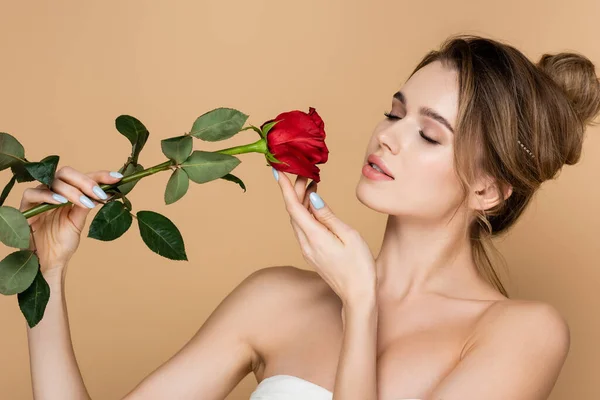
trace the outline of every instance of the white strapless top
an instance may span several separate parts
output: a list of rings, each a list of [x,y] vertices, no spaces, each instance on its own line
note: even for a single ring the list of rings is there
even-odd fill
[[[262,380],[251,394],[249,400],[332,400],[334,394],[326,389],[316,384],[298,377],[289,375],[283,375],[281,374],[268,377]],[[399,400],[420,400],[418,399],[396,399]]]

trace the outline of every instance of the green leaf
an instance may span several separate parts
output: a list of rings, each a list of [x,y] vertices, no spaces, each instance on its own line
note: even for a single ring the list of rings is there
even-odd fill
[[[187,260],[183,239],[178,229],[169,219],[162,215],[152,211],[138,211],[137,217],[140,234],[143,240],[150,249],[156,253],[164,257],[175,260]]]
[[[161,147],[164,155],[178,164],[182,163],[189,156],[192,151],[193,145],[193,138],[190,136],[185,135],[181,136],[165,139],[161,141]]]
[[[147,129],[139,120],[132,116],[126,115],[120,115],[115,121],[116,129],[129,140],[132,145],[132,151],[131,156],[134,163],[137,165],[138,157],[146,142],[149,136],[149,132]]]
[[[36,179],[35,178],[31,176],[25,167],[25,162],[18,162],[20,163],[15,163],[11,166],[11,170],[17,181],[19,183],[34,181]]]
[[[208,152],[196,150],[180,165],[185,171],[191,180],[197,183],[205,183],[222,177],[230,172],[242,162],[238,158],[231,155],[224,154],[213,152]]]
[[[117,171],[122,173],[124,177],[140,171],[144,170],[144,167],[140,164],[135,164],[129,163],[124,171],[122,167]],[[117,187],[121,192],[122,194],[126,194],[130,192],[133,188],[141,179],[136,179],[136,180],[119,185]]]
[[[241,186],[241,187],[246,193],[246,188],[242,180],[234,175],[232,174],[228,174],[222,177],[222,179],[223,179],[234,182]]]
[[[24,152],[24,148],[16,138],[11,135],[7,133],[0,132],[0,171],[3,170],[16,163],[22,163],[25,157]]]
[[[192,127],[190,134],[195,137],[207,141],[218,141],[227,139],[233,136],[239,132],[249,116],[235,109],[227,108],[218,108],[204,114],[197,118]]]
[[[7,295],[12,295],[26,290],[32,283],[36,275],[39,268],[39,259],[32,250],[20,250],[10,254],[0,262],[0,294]]]
[[[14,185],[16,180],[16,176],[13,175],[11,179],[8,184],[7,184],[3,190],[1,195],[0,196],[0,206],[2,206],[8,195],[12,189]]]
[[[281,121],[282,120],[276,120],[278,121],[273,121],[268,123],[263,126],[262,131],[263,137],[267,138],[266,137],[269,132],[277,123]]]
[[[32,284],[24,291],[17,295],[19,306],[28,323],[29,327],[31,328],[37,325],[42,320],[48,302],[50,297],[50,288],[38,267],[38,271]]]
[[[10,206],[0,206],[0,241],[6,245],[17,248],[24,249],[29,248],[30,238],[30,228],[27,220],[23,214],[17,209]]]
[[[171,204],[175,202],[184,196],[188,190],[189,186],[189,178],[184,170],[178,168],[171,175],[167,184],[164,196],[165,204]]]
[[[115,201],[104,204],[94,218],[89,228],[88,237],[104,241],[109,241],[117,239],[121,236],[128,230],[132,223],[132,217],[130,213],[121,202]]]
[[[46,157],[39,162],[29,162],[24,164],[24,167],[34,179],[50,187],[52,183],[59,159],[59,155],[51,155]]]

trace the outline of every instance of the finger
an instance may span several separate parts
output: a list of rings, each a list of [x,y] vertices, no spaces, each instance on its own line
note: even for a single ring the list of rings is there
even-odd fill
[[[121,180],[122,178],[113,177],[108,170],[101,170],[99,171],[95,171],[85,174],[92,181],[91,185],[102,184],[112,184],[117,182]],[[88,214],[90,210],[83,207],[72,207],[69,214],[69,217],[75,226],[81,231],[82,231]]]
[[[313,181],[311,181],[311,182],[306,188],[306,189],[303,200],[303,207],[309,210],[310,210],[309,199],[309,194],[317,190],[317,182]],[[311,244],[310,243],[306,237],[306,235],[302,232],[303,241],[305,246],[309,246]]]
[[[290,221],[296,238],[300,245],[303,250],[308,249],[309,245],[309,243],[308,239],[303,231],[294,220],[290,216]]]
[[[308,209],[312,211],[309,204],[310,200],[309,197],[310,193],[315,192],[317,191],[317,187],[318,183],[315,181],[311,181],[311,183],[307,186],[303,201],[303,206]]]
[[[301,176],[297,176],[294,185],[294,189],[296,192],[299,200],[302,201],[304,198],[306,190],[306,184],[309,178]]]
[[[288,177],[283,171],[279,171],[278,175],[279,175],[278,183],[282,192],[286,209],[294,221],[302,231],[303,231],[307,238],[315,238],[319,235],[326,235],[329,233],[326,227],[325,227],[315,220],[307,208],[304,207],[298,198],[296,193]]]
[[[311,192],[309,196],[313,215],[321,224],[325,226],[339,238],[343,243],[348,243],[357,232],[351,227],[342,221],[335,215],[331,209],[322,199],[319,194],[315,192]]]
[[[102,184],[113,184],[121,180],[122,178],[112,176],[110,171],[106,170],[100,170],[96,171],[93,171],[85,174],[89,177],[95,181]]]
[[[80,208],[89,209],[93,208],[100,203],[92,199],[91,199],[77,187],[70,184],[66,182],[61,179],[55,178],[52,183],[52,189],[57,193],[65,197],[72,203]],[[94,206],[89,207],[90,204],[86,201],[86,197]]]
[[[21,200],[20,205],[18,210],[22,212],[42,203],[57,204],[62,204],[68,201],[65,197],[62,198],[66,201],[61,201],[57,198],[53,197],[55,193],[49,189],[47,187],[44,183],[34,188],[28,188],[24,190]]]
[[[117,182],[121,179],[110,176],[109,171],[97,171],[85,174],[71,167],[65,166],[56,172],[55,177],[74,187],[89,198],[94,200],[103,201],[108,199],[108,197],[98,185],[98,183],[113,183]],[[54,184],[53,182],[52,188],[54,188]]]
[[[306,235],[300,227],[290,215],[290,222],[293,228],[296,237],[302,249],[306,249],[309,243],[308,242]],[[303,199],[305,191],[306,182],[308,178],[300,176],[297,176],[294,185],[294,189],[299,199]]]

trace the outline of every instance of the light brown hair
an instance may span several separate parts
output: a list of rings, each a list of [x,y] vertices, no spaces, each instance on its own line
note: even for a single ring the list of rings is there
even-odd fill
[[[486,247],[495,250],[490,238],[508,230],[523,212],[538,188],[544,181],[556,178],[564,164],[573,165],[580,159],[586,125],[598,124],[593,120],[600,112],[600,83],[593,63],[583,55],[571,52],[544,54],[536,65],[513,46],[494,40],[472,35],[454,35],[445,40],[439,49],[428,52],[409,76],[431,62],[438,61],[457,71],[459,90],[458,111],[454,139],[454,163],[464,191],[465,201],[476,177],[483,173],[492,178],[502,190],[512,185],[512,194],[493,208],[475,213],[469,221],[468,233],[472,244],[472,253],[479,273],[508,298],[508,294],[497,273]],[[519,141],[530,151],[531,155],[520,146]]]

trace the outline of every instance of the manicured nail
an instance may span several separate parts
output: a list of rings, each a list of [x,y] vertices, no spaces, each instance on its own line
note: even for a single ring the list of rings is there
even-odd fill
[[[109,175],[116,178],[122,178],[123,176],[122,174],[118,172],[112,171]]]
[[[275,180],[278,181],[279,175],[278,171],[273,167],[272,166],[272,170]]]
[[[69,201],[65,197],[59,194],[55,193],[52,196],[55,200],[60,202],[62,203],[66,203]]]
[[[309,196],[311,202],[316,209],[319,209],[323,207],[324,205],[324,203],[322,199],[318,193],[316,192],[311,192]]]
[[[89,208],[94,208],[94,204],[93,203],[87,196],[83,195],[81,195],[80,198],[80,202],[84,205]]]
[[[93,192],[99,197],[104,200],[108,198],[107,194],[97,185],[93,187]]]

